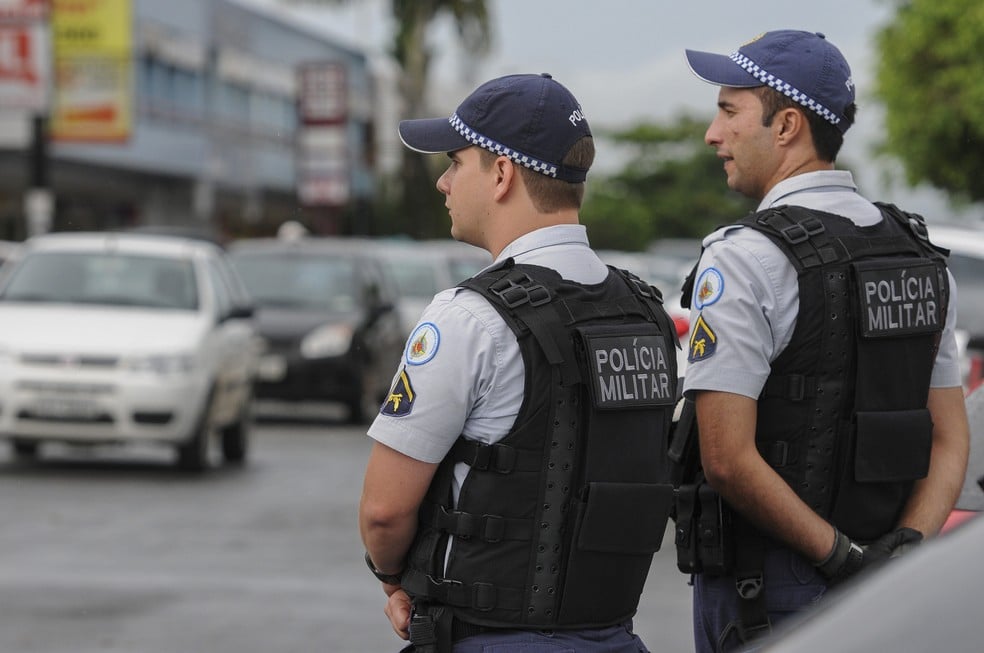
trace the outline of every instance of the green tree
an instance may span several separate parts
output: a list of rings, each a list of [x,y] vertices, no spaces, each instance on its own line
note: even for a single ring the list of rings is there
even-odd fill
[[[397,86],[403,105],[402,113],[405,118],[433,117],[426,104],[434,49],[428,44],[428,33],[439,18],[448,17],[452,19],[466,57],[480,58],[488,52],[492,37],[489,12],[485,0],[391,0],[391,12],[395,21],[395,31],[390,52],[403,72]],[[403,148],[399,182],[396,186],[395,202],[385,196],[380,198],[380,217],[385,229],[389,228],[419,237],[447,237],[449,226],[443,200],[433,187],[436,170],[431,168],[446,162]],[[288,4],[339,5],[349,0],[282,0]]]
[[[875,94],[886,105],[885,138],[879,150],[900,160],[910,185],[925,182],[953,193],[959,200],[984,201],[984,111],[984,4],[977,0],[897,0],[899,7],[894,19],[877,34],[877,46],[879,55]]]
[[[469,56],[480,57],[487,53],[491,39],[489,15],[485,0],[392,0],[392,10],[397,26],[393,47],[393,54],[403,72],[399,91],[404,102],[404,115],[409,118],[431,117],[425,102],[433,53],[427,41],[427,34],[432,24],[441,16],[448,15],[452,17],[464,50]],[[420,237],[447,236],[449,227],[442,196],[433,189],[434,174],[427,157],[404,147],[401,170],[400,207],[404,219],[415,227],[413,235]]]
[[[601,178],[589,177],[588,192],[581,214],[582,222],[587,225],[593,247],[641,251],[655,238],[703,237],[719,225],[730,223],[754,208],[755,203],[728,189],[721,161],[702,140],[708,121],[682,115],[667,124],[643,123],[626,129],[608,132],[598,130],[599,149],[609,141],[629,154],[629,159],[620,172]]]

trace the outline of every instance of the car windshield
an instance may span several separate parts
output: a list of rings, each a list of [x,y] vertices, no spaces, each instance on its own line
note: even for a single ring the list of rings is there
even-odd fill
[[[199,300],[192,261],[150,256],[100,252],[34,252],[26,257],[18,266],[0,299],[10,302],[54,303],[73,303],[189,310],[197,310]]]
[[[233,261],[252,299],[257,305],[319,310],[342,311],[354,310],[358,304],[357,297],[358,287],[354,261],[346,258],[333,258],[309,256],[271,255],[241,253],[233,255]]]
[[[451,258],[449,262],[450,271],[452,279],[455,283],[465,280],[473,276],[488,266],[489,262],[482,259]]]
[[[438,274],[434,263],[426,259],[415,260],[409,257],[394,257],[386,260],[401,296],[424,298],[430,298],[443,289],[438,282]]]

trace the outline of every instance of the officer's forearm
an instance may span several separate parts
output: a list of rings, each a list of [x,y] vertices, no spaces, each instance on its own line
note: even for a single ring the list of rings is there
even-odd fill
[[[829,553],[834,542],[834,529],[806,505],[780,476],[763,460],[755,445],[755,430],[758,404],[753,399],[723,392],[704,391],[697,395],[696,404],[700,433],[701,456],[705,475],[711,486],[735,509],[757,526],[786,543],[812,561],[822,561]]]
[[[377,569],[385,573],[396,574],[402,571],[405,565],[405,558],[417,527],[417,521],[415,516],[400,520],[381,520],[366,516],[361,528],[364,545]]]
[[[380,443],[375,443],[370,454],[359,511],[359,526],[363,542],[377,570],[384,573],[395,574],[403,570],[404,560],[417,528],[417,513],[437,465],[414,460]]]
[[[926,477],[915,484],[913,493],[904,510],[898,525],[916,529],[926,536],[935,535],[942,526],[959,496],[966,472],[969,449],[969,429],[964,402],[962,387],[930,389],[928,405],[934,422],[933,439],[929,471]]]

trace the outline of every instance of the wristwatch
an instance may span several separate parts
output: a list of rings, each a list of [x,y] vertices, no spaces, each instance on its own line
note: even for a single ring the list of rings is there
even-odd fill
[[[368,551],[365,552],[365,562],[374,576],[383,583],[391,585],[399,585],[402,579],[403,573],[402,571],[397,574],[387,574],[377,569],[372,561]]]

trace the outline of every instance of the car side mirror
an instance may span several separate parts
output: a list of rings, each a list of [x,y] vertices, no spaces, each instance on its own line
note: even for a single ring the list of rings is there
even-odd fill
[[[228,311],[224,317],[224,319],[248,319],[254,316],[255,310],[251,304],[243,304],[234,306]]]
[[[395,309],[395,305],[390,302],[376,302],[371,305],[369,313],[369,319],[371,324],[387,313],[391,312]]]

